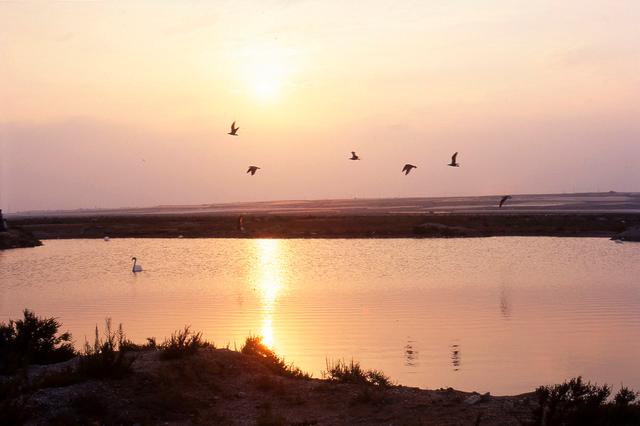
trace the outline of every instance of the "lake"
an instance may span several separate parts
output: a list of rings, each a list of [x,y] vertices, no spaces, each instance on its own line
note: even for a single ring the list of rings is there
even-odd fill
[[[640,390],[640,244],[617,244],[605,239],[579,238],[507,237],[464,239],[362,239],[340,240],[162,239],[46,240],[43,247],[0,252],[0,322],[21,316],[22,309],[29,308],[42,315],[58,317],[80,348],[107,316],[123,326],[128,338],[141,343],[150,335],[160,340],[187,324],[219,346],[240,347],[246,336],[259,333],[278,354],[318,378],[328,359],[359,360],[365,368],[381,369],[400,384],[428,388],[452,387],[462,390],[509,394],[531,391],[538,385],[558,382],[576,375],[617,387],[622,383]],[[131,273],[131,257],[136,255],[144,271],[138,274]]]

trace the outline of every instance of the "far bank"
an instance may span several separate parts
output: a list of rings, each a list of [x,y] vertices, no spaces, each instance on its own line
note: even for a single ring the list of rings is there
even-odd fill
[[[558,213],[522,214],[514,212],[506,214],[494,213],[439,214],[359,214],[355,215],[335,214],[172,214],[69,216],[37,216],[12,218],[11,224],[31,233],[39,239],[110,238],[341,238],[434,238],[512,236],[611,237],[629,228],[640,225],[640,213]]]

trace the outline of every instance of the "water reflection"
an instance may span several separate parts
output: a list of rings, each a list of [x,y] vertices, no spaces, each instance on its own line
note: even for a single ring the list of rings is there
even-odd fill
[[[257,248],[258,260],[256,274],[257,289],[259,293],[262,315],[262,321],[261,334],[266,345],[272,348],[274,347],[275,341],[273,330],[273,319],[275,312],[276,302],[282,286],[282,262],[280,256],[280,240],[264,239],[255,241]]]
[[[511,316],[511,309],[510,294],[509,289],[503,286],[500,290],[500,311],[504,319],[509,319]]]
[[[405,361],[405,365],[413,367],[417,365],[418,354],[419,354],[415,346],[415,342],[410,339],[404,347]]]
[[[461,366],[461,362],[460,349],[458,344],[453,344],[450,346],[451,354],[451,358],[453,369],[453,371],[459,371]]]

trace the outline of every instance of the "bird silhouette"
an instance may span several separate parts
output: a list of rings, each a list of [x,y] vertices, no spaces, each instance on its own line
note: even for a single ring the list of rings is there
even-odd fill
[[[351,152],[352,156],[348,159],[353,160],[360,160],[360,157],[353,151]]]
[[[460,164],[456,162],[457,157],[458,153],[459,152],[455,152],[452,157],[451,159],[451,163],[448,164],[448,166],[455,167],[460,167]]]
[[[499,203],[499,208],[501,208],[506,201],[512,198],[510,195],[505,195],[507,196],[502,197]]]
[[[246,173],[250,173],[253,176],[260,168],[261,167],[253,166],[249,166],[249,167]]]
[[[417,168],[417,166],[410,164],[405,164],[402,170],[405,174],[406,175],[408,175],[411,171],[412,169]]]
[[[240,128],[235,126],[236,122],[234,121],[231,125],[231,130],[228,134],[233,136],[237,136],[237,132],[239,129]]]

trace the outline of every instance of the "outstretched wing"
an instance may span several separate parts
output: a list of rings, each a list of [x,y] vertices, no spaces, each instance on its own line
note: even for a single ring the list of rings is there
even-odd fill
[[[234,121],[231,125],[231,132],[233,132],[237,130],[237,128],[235,128],[236,121]]]
[[[402,170],[402,172],[405,172],[410,169],[410,165],[409,164],[405,164]]]
[[[458,153],[459,152],[455,152],[452,157],[452,164],[455,164],[456,162],[457,157]]]

